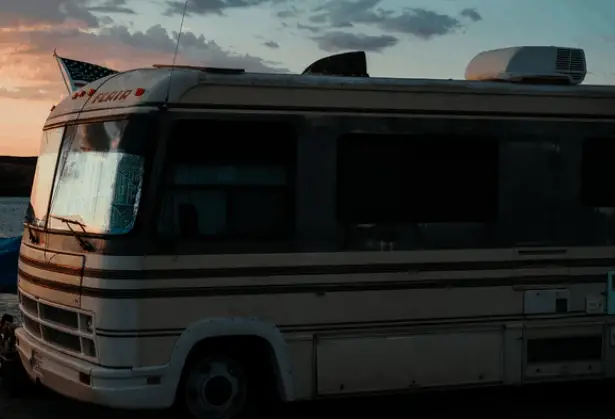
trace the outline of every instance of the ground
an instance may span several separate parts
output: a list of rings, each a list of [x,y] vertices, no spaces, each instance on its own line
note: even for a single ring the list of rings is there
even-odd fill
[[[404,417],[437,419],[471,417],[475,419],[541,418],[574,419],[605,419],[615,417],[615,412],[610,402],[612,398],[613,382],[583,382],[571,385],[554,384],[546,386],[532,386],[521,389],[487,390],[477,390],[458,392],[441,392],[408,396],[350,399],[352,400],[303,403],[285,407],[279,416],[286,419],[305,418],[343,418],[347,417],[383,419]],[[113,411],[75,402],[46,391],[17,398],[11,398],[0,390],[0,419],[66,419],[77,418],[100,419],[112,417],[116,419],[154,419],[176,417],[173,412],[139,412]]]

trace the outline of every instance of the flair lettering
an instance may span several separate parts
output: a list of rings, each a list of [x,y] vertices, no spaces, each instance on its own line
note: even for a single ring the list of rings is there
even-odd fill
[[[92,103],[102,103],[106,102],[126,100],[132,92],[132,90],[122,90],[118,91],[106,92],[99,93],[92,99]]]

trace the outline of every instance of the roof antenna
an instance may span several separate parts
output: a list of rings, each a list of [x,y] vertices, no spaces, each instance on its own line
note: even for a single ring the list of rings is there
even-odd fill
[[[168,102],[170,94],[173,74],[179,49],[180,41],[183,29],[184,22],[187,10],[187,7],[190,0],[186,0],[184,4],[180,25],[177,37],[177,42],[175,48],[172,64],[169,77],[169,82],[167,88],[166,97],[164,102],[164,106],[167,107]]]

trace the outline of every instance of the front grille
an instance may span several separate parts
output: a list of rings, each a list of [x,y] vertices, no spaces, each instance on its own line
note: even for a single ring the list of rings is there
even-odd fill
[[[78,314],[67,310],[43,304],[39,304],[40,315],[42,319],[46,319],[54,323],[69,327],[75,329],[79,329],[78,318]]]
[[[24,328],[34,337],[54,347],[90,358],[96,358],[96,351],[94,339],[93,320],[89,314],[77,312],[67,307],[60,307],[25,294],[20,291],[19,295],[20,309]]]
[[[81,346],[80,337],[75,335],[51,328],[52,327],[41,325],[42,334],[45,340],[59,345],[63,347],[71,350],[77,352],[81,352]]]
[[[22,312],[23,324],[24,328],[30,332],[30,333],[39,338],[41,337],[41,334],[40,325],[33,320],[28,317],[23,315],[23,313]]]

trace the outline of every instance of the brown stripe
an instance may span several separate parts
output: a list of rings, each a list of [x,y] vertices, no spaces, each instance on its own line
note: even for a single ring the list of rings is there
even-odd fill
[[[513,111],[470,111],[422,109],[378,108],[311,106],[248,105],[232,104],[205,104],[169,103],[168,106],[170,110],[192,109],[217,111],[217,110],[258,111],[293,112],[342,114],[346,113],[357,114],[369,114],[373,115],[384,114],[399,114],[411,116],[440,116],[445,117],[466,116],[471,117],[534,118],[551,118],[584,119],[613,119],[614,115],[607,113],[599,113],[579,112],[571,113],[537,112]],[[163,103],[145,103],[143,106],[159,106]],[[531,96],[541,100],[541,96],[529,94]],[[603,97],[597,99],[608,100],[611,98]]]
[[[376,321],[311,323],[295,324],[279,324],[275,326],[283,333],[312,333],[335,332],[354,330],[404,330],[411,327],[439,327],[463,324],[487,324],[522,321],[526,320],[535,321],[547,318],[586,319],[606,316],[603,314],[588,314],[584,311],[577,311],[558,314],[538,314],[529,316],[524,313],[495,315],[482,315],[467,317],[448,317],[401,319]],[[96,328],[96,335],[108,337],[164,337],[181,335],[186,329],[186,327],[157,329],[153,328],[133,329],[118,329]]]
[[[20,254],[19,260],[26,265],[39,269],[61,274],[90,277],[100,279],[130,280],[147,279],[183,279],[206,278],[229,278],[275,276],[320,275],[404,273],[413,272],[458,271],[475,271],[536,268],[591,267],[615,267],[615,259],[582,259],[574,260],[550,259],[523,261],[479,262],[481,261],[463,262],[405,263],[378,263],[354,265],[322,265],[298,266],[244,267],[155,270],[106,270],[76,267],[39,261]]]
[[[97,298],[116,299],[140,299],[209,296],[235,296],[256,295],[309,294],[323,295],[327,293],[340,292],[391,291],[421,289],[446,289],[454,287],[489,287],[512,286],[536,286],[587,283],[605,283],[605,275],[578,276],[514,277],[499,278],[420,280],[338,283],[295,284],[273,285],[216,286],[208,287],[154,288],[132,289],[113,289],[82,287],[76,285],[61,283],[30,274],[19,268],[19,280],[46,288],[74,294]]]
[[[567,113],[547,112],[537,112],[487,111],[468,111],[421,109],[377,108],[343,107],[311,106],[242,105],[226,104],[206,104],[200,103],[196,104],[176,103],[150,102],[126,106],[123,108],[133,108],[144,107],[144,108],[165,106],[172,110],[189,110],[193,109],[200,110],[223,111],[245,111],[294,112],[307,113],[354,114],[374,115],[397,114],[420,117],[425,116],[455,117],[457,116],[476,117],[526,118],[536,119],[545,118],[588,119],[592,120],[601,119],[615,119],[613,115],[608,113],[584,112]],[[84,109],[85,112],[98,112],[108,110],[116,110],[123,107],[103,107],[92,109]],[[553,98],[527,93],[525,96],[548,100]],[[55,119],[73,112],[68,112],[63,114],[54,115]],[[609,97],[599,97],[598,100],[609,100]],[[583,99],[573,95],[572,100]],[[493,96],[502,95],[497,91]],[[45,130],[53,125],[47,124]]]

